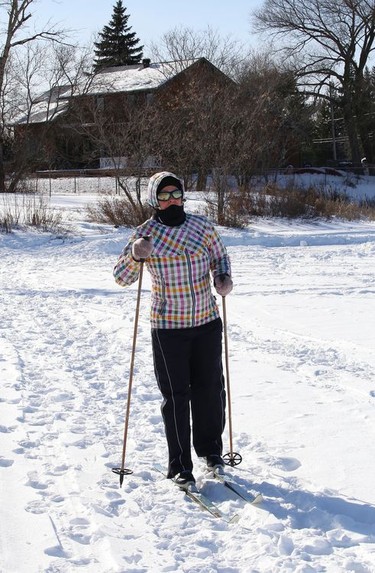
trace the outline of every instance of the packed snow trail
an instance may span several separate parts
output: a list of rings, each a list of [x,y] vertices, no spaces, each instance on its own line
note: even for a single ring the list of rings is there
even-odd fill
[[[161,400],[153,375],[148,316],[150,283],[145,271],[142,294],[126,463],[134,471],[119,490],[118,477],[110,471],[120,463],[137,285],[122,290],[113,283],[112,267],[130,232],[82,225],[81,236],[62,240],[32,232],[1,236],[0,411],[0,474],[2,518],[0,522],[0,571],[7,573],[72,573],[152,572],[221,573],[351,571],[370,573],[375,569],[375,505],[373,456],[375,399],[374,314],[375,227],[358,225],[331,235],[306,227],[303,238],[290,238],[291,226],[276,233],[271,224],[265,232],[221,230],[232,258],[235,289],[227,301],[234,438],[235,448],[243,455],[243,463],[233,472],[243,488],[251,484],[264,495],[263,509],[248,506],[213,480],[200,480],[204,467],[195,459],[198,484],[227,514],[239,513],[239,523],[228,525],[203,512],[152,469],[154,462],[166,463],[166,447],[160,409]]]

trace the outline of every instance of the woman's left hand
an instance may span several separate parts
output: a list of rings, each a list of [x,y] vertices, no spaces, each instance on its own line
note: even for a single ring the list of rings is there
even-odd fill
[[[226,274],[222,274],[215,277],[214,281],[214,285],[216,290],[218,294],[222,296],[226,296],[232,291],[233,287],[233,282],[230,276]]]

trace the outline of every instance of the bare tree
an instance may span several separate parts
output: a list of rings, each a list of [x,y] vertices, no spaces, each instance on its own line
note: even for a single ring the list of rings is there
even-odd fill
[[[240,63],[245,60],[249,54],[249,50],[242,45],[239,41],[234,39],[230,36],[223,37],[216,31],[209,26],[204,30],[198,31],[188,27],[177,27],[163,35],[160,41],[151,43],[150,47],[152,58],[156,61],[168,61],[179,62],[204,57],[229,76],[233,77]]]
[[[46,46],[43,42],[37,40],[21,47],[9,57],[4,80],[0,109],[2,113],[4,139],[7,143],[3,158],[8,160],[9,164],[7,182],[7,190],[11,192],[17,189],[19,182],[39,164],[50,168],[56,159],[57,151],[51,143],[51,134],[61,113],[68,108],[69,99],[79,90],[82,84],[82,78],[91,65],[87,52],[82,48],[54,43],[50,43]],[[30,130],[32,123],[34,129]]]
[[[282,166],[299,158],[302,145],[307,138],[310,112],[303,96],[298,92],[294,75],[287,71],[281,71],[268,60],[249,61],[247,66],[243,68],[235,89],[220,93],[216,103],[212,101],[211,125],[206,124],[206,137],[202,138],[201,149],[207,147],[210,153],[208,158],[212,167],[211,174],[212,188],[215,193],[215,199],[210,201],[211,209],[219,224],[236,224],[243,214],[242,209],[246,210],[246,203],[252,188],[254,176],[267,176],[270,168]]]
[[[105,73],[90,77],[82,92],[71,100],[70,109],[64,119],[66,134],[68,129],[72,132],[72,142],[86,142],[86,161],[101,159],[101,167],[110,169],[116,181],[116,189],[127,198],[129,210],[137,221],[145,218],[149,213],[148,208],[144,203],[141,183],[148,166],[154,167],[160,134],[156,130],[156,120],[157,110],[149,101],[146,93],[132,94],[111,92],[111,84]]]
[[[4,28],[0,30],[0,98],[2,98],[6,83],[6,78],[7,66],[10,60],[12,54],[17,48],[38,40],[42,40],[56,42],[61,42],[65,37],[65,33],[49,23],[40,30],[32,30],[29,25],[32,14],[29,9],[35,0],[8,0],[0,2],[0,13],[4,24]],[[5,135],[3,122],[0,126],[0,192],[5,192],[4,151],[4,141]]]
[[[242,128],[238,130],[236,157],[236,173],[241,185],[246,185],[253,173],[266,174],[269,169],[281,167],[287,164],[299,162],[301,148],[311,135],[311,116],[314,109],[312,105],[307,103],[307,98],[298,90],[296,78],[292,70],[283,69],[267,55],[259,55],[245,65],[238,80],[239,84],[238,96],[235,109]]]
[[[204,191],[206,179],[210,182],[210,188],[214,195],[210,197],[211,206],[210,211],[221,225],[226,222],[228,204],[233,196],[234,180],[243,189],[247,188],[252,176],[273,166],[279,166],[291,159],[291,150],[300,150],[305,134],[302,125],[309,118],[304,106],[304,98],[298,91],[293,73],[277,65],[268,54],[250,52],[245,55],[233,49],[233,45],[221,43],[217,37],[207,34],[203,37],[189,30],[176,30],[163,37],[168,56],[182,61],[203,54],[237,81],[232,83],[222,82],[215,85],[211,83],[209,89],[202,88],[201,79],[195,84],[190,84],[185,96],[180,94],[176,104],[172,101],[161,117],[160,132],[173,133],[173,137],[163,138],[160,143],[163,157],[168,159],[168,166],[177,168],[187,182],[193,173],[198,174],[197,188]]]
[[[353,161],[359,163],[362,154],[358,126],[358,120],[365,110],[361,109],[361,98],[365,68],[374,49],[375,29],[375,6],[373,0],[266,0],[263,7],[254,12],[254,23],[257,30],[282,39],[285,52],[291,58],[298,58],[298,75],[307,93],[317,95],[330,100],[330,84],[333,82],[342,95],[338,103],[341,107],[345,123]]]

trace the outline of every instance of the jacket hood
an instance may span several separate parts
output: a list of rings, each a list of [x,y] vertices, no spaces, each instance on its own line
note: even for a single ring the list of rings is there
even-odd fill
[[[156,209],[160,208],[159,207],[157,196],[157,190],[160,184],[164,178],[169,177],[173,177],[177,179],[181,182],[181,185],[183,193],[183,197],[184,199],[185,192],[183,180],[178,177],[173,173],[165,171],[154,174],[149,180],[148,187],[148,201],[149,205]]]

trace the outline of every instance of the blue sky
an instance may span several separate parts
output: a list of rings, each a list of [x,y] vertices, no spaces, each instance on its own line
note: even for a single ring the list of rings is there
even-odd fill
[[[166,32],[177,26],[187,26],[197,30],[202,30],[209,25],[223,36],[231,35],[233,39],[237,39],[246,44],[255,45],[256,37],[251,34],[250,17],[251,12],[263,4],[263,0],[234,0],[230,2],[222,0],[188,0],[183,2],[176,0],[122,0],[130,16],[128,23],[139,38],[142,44],[147,45],[151,41],[156,41]],[[33,6],[33,11],[40,21],[46,22],[49,18],[60,23],[64,27],[77,30],[75,37],[83,43],[89,41],[92,34],[99,31],[109,22],[116,0],[37,0]]]

